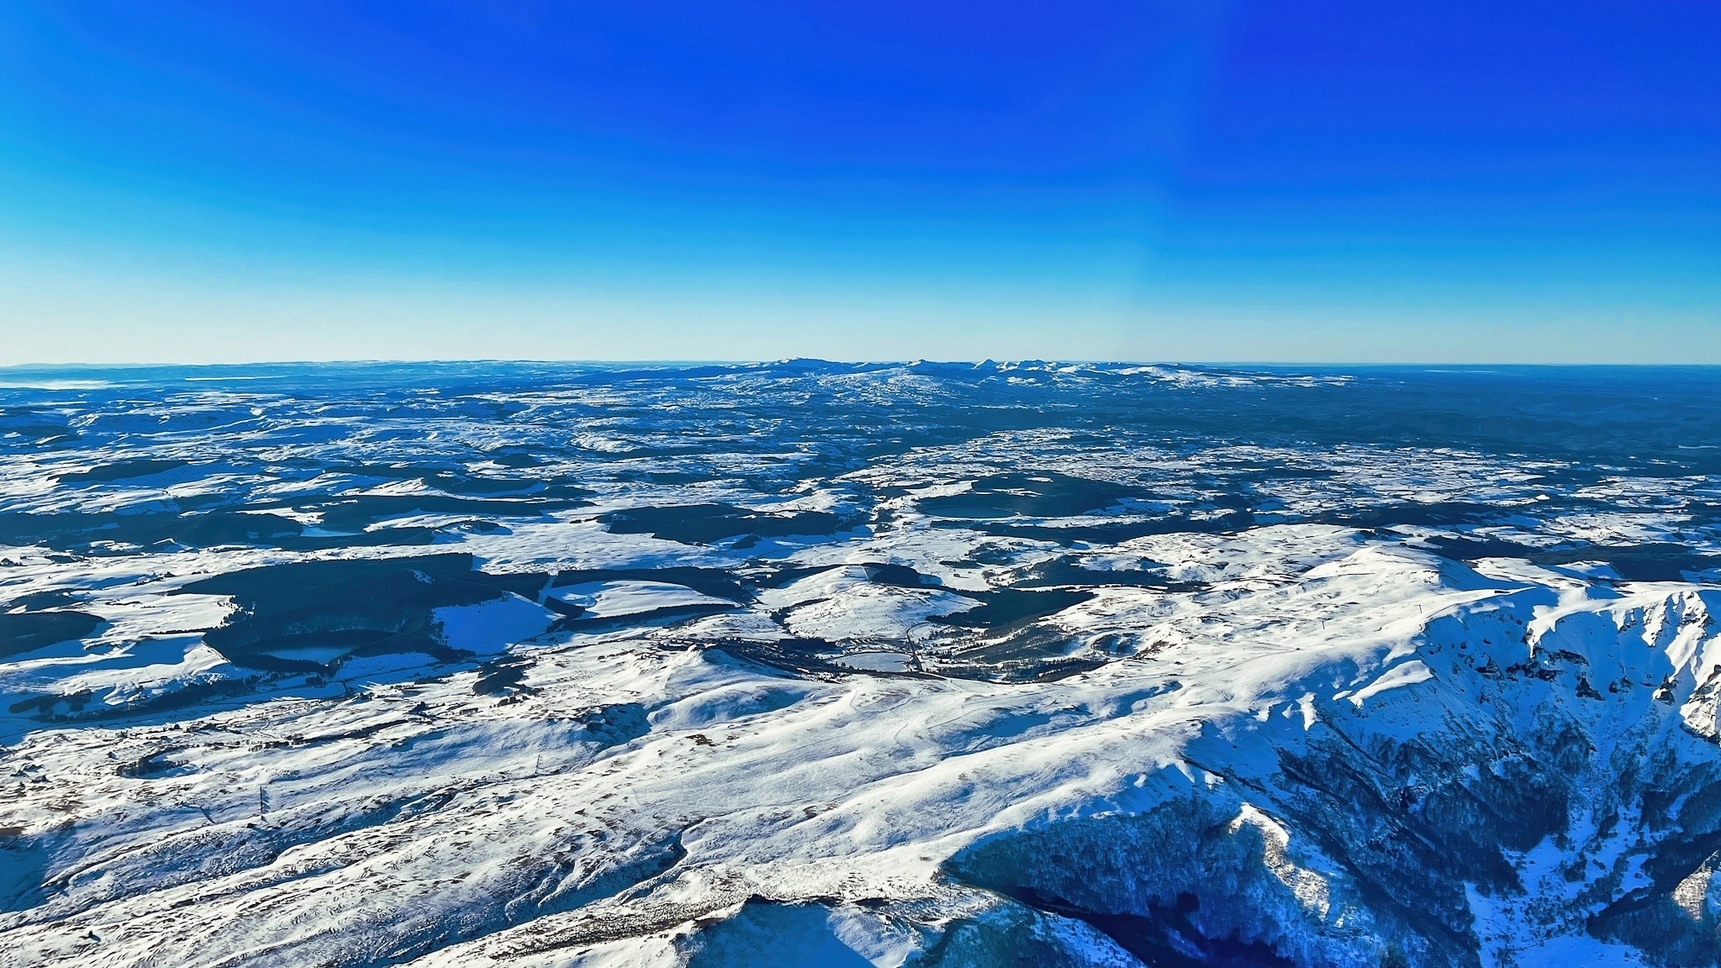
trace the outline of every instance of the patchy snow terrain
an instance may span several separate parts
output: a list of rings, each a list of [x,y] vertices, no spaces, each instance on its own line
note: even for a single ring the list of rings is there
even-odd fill
[[[0,965],[454,966],[791,965],[1715,966],[1721,940],[1721,377],[1705,370],[1342,373],[1037,364],[846,366],[796,361],[769,365],[632,369],[536,365],[294,367],[10,373],[0,411]]]

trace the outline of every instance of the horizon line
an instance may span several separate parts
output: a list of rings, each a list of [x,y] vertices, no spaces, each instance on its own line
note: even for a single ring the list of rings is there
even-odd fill
[[[1140,360],[1085,358],[955,359],[830,359],[818,357],[700,359],[488,358],[428,358],[274,359],[214,362],[160,361],[132,362],[32,362],[0,364],[0,371],[194,369],[273,366],[296,367],[450,366],[473,365],[575,365],[602,368],[633,366],[680,368],[711,366],[735,367],[804,364],[840,366],[904,366],[927,365],[953,366],[1060,365],[1120,366],[1390,369],[1395,368],[1460,369],[1517,368],[1557,369],[1721,369],[1721,363],[1663,362],[1615,362],[1416,361],[1412,360],[1363,362],[1336,360]]]

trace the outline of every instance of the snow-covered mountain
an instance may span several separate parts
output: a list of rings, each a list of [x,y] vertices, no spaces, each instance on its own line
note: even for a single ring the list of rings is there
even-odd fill
[[[1716,965],[1721,942],[1721,376],[1706,370],[1307,371],[1038,364],[855,366],[796,361],[753,366],[603,368],[521,364],[5,372],[0,386],[0,965],[1294,965]]]

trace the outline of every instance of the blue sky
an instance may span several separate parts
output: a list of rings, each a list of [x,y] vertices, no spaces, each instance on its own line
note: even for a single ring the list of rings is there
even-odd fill
[[[393,358],[1013,358],[1377,362],[1721,362],[1721,6],[1713,3],[1227,2],[892,3],[38,2],[13,0],[0,15],[0,363]]]

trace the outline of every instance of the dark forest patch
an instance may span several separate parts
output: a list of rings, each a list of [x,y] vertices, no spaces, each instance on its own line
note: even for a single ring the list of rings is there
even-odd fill
[[[12,612],[0,614],[0,659],[23,654],[54,644],[84,638],[104,624],[102,619],[92,614],[69,610]]]
[[[965,493],[920,499],[917,506],[924,512],[946,517],[982,519],[1016,517],[1070,517],[1101,511],[1132,495],[1135,490],[1119,484],[1051,472],[997,473],[979,480]]]
[[[604,569],[570,569],[557,572],[551,587],[562,587],[595,582],[636,581],[660,582],[681,585],[700,593],[737,602],[746,602],[752,597],[741,580],[724,569],[678,566],[660,568]]]
[[[597,518],[614,534],[646,534],[686,544],[711,544],[727,538],[744,538],[736,547],[746,547],[746,540],[800,535],[825,536],[856,527],[863,523],[859,518],[823,511],[761,512],[727,504],[704,503],[697,504],[634,508],[606,513]]]
[[[1092,591],[1059,589],[1033,590],[1005,588],[986,592],[964,592],[967,596],[981,599],[982,605],[968,610],[929,618],[932,623],[972,629],[994,629],[1016,625],[1052,615],[1096,597]]]
[[[908,588],[938,587],[941,583],[936,577],[924,575],[910,566],[891,563],[862,562],[825,565],[776,567],[756,580],[763,587],[781,588],[808,577],[839,569],[855,567],[862,569],[867,580],[875,584]]]
[[[250,569],[189,583],[180,592],[230,596],[238,607],[223,625],[206,633],[205,641],[237,665],[276,671],[320,671],[351,655],[375,655],[420,652],[448,662],[461,656],[443,642],[432,612],[438,608],[492,601],[513,593],[534,598],[547,579],[541,575],[491,575],[473,569],[473,558],[465,553],[401,558],[301,562]],[[335,651],[337,655],[320,659],[307,650]]]
[[[150,476],[189,466],[191,462],[180,459],[148,459],[141,458],[116,461],[105,464],[99,464],[85,471],[71,472],[57,475],[57,482],[61,484],[104,483]]]
[[[1721,568],[1721,556],[1699,553],[1683,545],[1663,542],[1632,545],[1602,545],[1586,543],[1555,548],[1537,547],[1494,537],[1475,538],[1467,536],[1437,535],[1418,540],[1414,546],[1426,547],[1447,558],[1469,561],[1485,558],[1514,558],[1555,567],[1584,562],[1606,563],[1625,581],[1685,581],[1690,574]]]
[[[1136,570],[1109,569],[1105,570],[1085,568],[1065,557],[1059,557],[1043,562],[1037,563],[1023,570],[1019,580],[1012,582],[1013,587],[1026,589],[1052,586],[1123,587],[1148,588],[1170,591],[1193,591],[1204,587],[1199,583],[1181,581],[1168,577],[1162,567]]]

